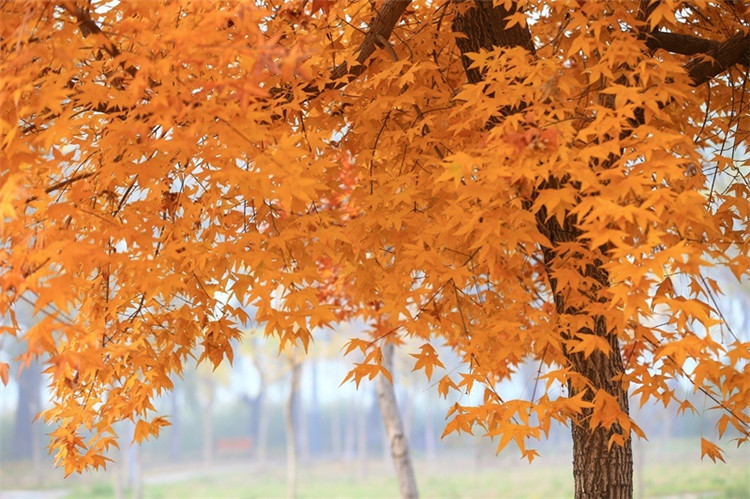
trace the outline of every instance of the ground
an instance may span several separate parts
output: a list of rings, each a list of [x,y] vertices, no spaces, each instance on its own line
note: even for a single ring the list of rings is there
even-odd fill
[[[422,497],[431,499],[446,498],[572,498],[573,486],[569,456],[563,453],[545,453],[531,466],[509,454],[496,458],[489,455],[469,455],[464,451],[430,461],[421,456],[416,460],[417,477]],[[636,446],[636,497],[687,498],[707,497],[718,498],[750,498],[750,453],[745,449],[728,449],[728,464],[700,461],[699,441],[691,440],[656,441]],[[161,466],[151,462],[144,473],[144,499],[263,498],[286,497],[286,491],[283,461],[272,462],[265,466],[243,461],[219,462],[212,469],[206,470],[199,465]],[[371,499],[398,497],[398,488],[389,463],[380,456],[371,456],[364,470],[356,459],[309,463],[300,465],[299,494],[300,499],[366,498]],[[2,499],[115,498],[114,470],[61,480],[49,476],[45,481],[46,494],[31,495],[29,490],[9,493],[20,473],[4,466]],[[123,496],[130,497],[126,490]]]

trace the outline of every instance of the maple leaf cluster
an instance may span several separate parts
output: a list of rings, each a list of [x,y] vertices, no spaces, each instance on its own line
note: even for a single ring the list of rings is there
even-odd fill
[[[737,3],[544,1],[496,2],[368,1],[291,3],[251,2],[112,2],[96,1],[3,2],[0,29],[0,314],[7,318],[1,333],[19,335],[27,346],[20,362],[43,357],[54,403],[43,417],[55,425],[50,446],[67,472],[105,465],[107,449],[116,444],[113,425],[126,419],[136,422],[136,440],[157,434],[167,420],[154,415],[153,399],[170,388],[191,355],[216,365],[233,359],[233,346],[251,320],[286,345],[308,345],[317,330],[357,315],[373,326],[368,337],[353,339],[346,349],[363,353],[350,376],[356,381],[384,373],[380,343],[410,337],[423,346],[414,355],[416,368],[439,378],[438,391],[447,397],[482,389],[480,405],[453,405],[445,432],[481,429],[503,447],[514,441],[530,461],[536,456],[527,439],[544,437],[556,420],[601,438],[607,448],[625,448],[639,428],[628,414],[628,396],[691,408],[667,383],[686,378],[722,411],[718,432],[730,431],[740,444],[749,440],[750,344],[740,331],[728,331],[718,298],[722,286],[708,275],[708,268],[723,268],[741,284],[750,269],[748,164],[746,103],[735,96],[747,78],[733,59],[746,45],[750,13]],[[496,389],[526,361],[538,365],[537,388],[529,400],[510,400]],[[472,7],[500,17],[505,26],[488,47],[470,33]],[[438,345],[454,349],[464,364],[460,370],[443,375]],[[20,301],[34,303],[34,324],[24,330],[13,312]],[[719,448],[706,439],[701,445],[704,455],[720,458]],[[10,366],[0,362],[0,381],[7,382]]]

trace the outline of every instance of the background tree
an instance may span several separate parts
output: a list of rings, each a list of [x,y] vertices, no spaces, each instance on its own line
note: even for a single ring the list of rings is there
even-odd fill
[[[641,432],[628,413],[628,394],[692,409],[666,383],[685,376],[723,411],[718,432],[735,427],[739,444],[748,441],[749,345],[724,328],[713,296],[721,290],[702,273],[708,264],[727,267],[740,281],[748,270],[747,77],[750,13],[745,2],[672,1],[398,1],[313,2],[291,3],[126,3],[89,2],[3,3],[0,41],[2,79],[0,172],[0,312],[9,314],[21,295],[33,293],[40,321],[25,334],[28,357],[45,355],[55,404],[44,416],[60,425],[52,433],[53,448],[68,471],[104,464],[103,452],[114,442],[113,422],[135,418],[137,440],[156,433],[166,420],[148,416],[153,398],[167,388],[196,345],[214,366],[233,355],[231,344],[248,318],[244,305],[256,306],[256,320],[284,345],[310,342],[313,329],[331,324],[343,310],[393,327],[349,344],[365,354],[351,376],[373,378],[382,372],[380,343],[405,335],[423,340],[414,365],[429,376],[441,365],[432,342],[443,342],[461,354],[466,370],[440,378],[441,393],[484,387],[480,406],[453,405],[446,431],[481,429],[504,447],[513,440],[530,461],[537,454],[526,443],[547,433],[554,419],[572,426],[576,497],[628,497],[632,495],[631,432]],[[535,361],[543,378],[527,400],[508,399],[496,389],[526,358]],[[320,286],[331,278],[329,268],[346,292],[337,302],[320,295]],[[720,449],[703,438],[702,453],[720,459]],[[733,178],[724,190],[715,189],[720,175]],[[244,306],[229,306],[226,292]]]
[[[399,481],[399,491],[402,498],[412,498],[416,499],[419,495],[408,442],[408,434],[405,429],[397,401],[392,379],[385,376],[379,376],[376,381],[376,391],[379,405],[385,428],[390,453]],[[383,357],[382,364],[391,374],[394,370],[393,366],[394,346],[391,342],[382,347]]]
[[[286,404],[284,408],[284,421],[286,444],[286,467],[288,490],[288,497],[293,498],[297,497],[297,469],[299,457],[300,437],[299,427],[300,397],[299,392],[303,363],[298,359],[299,355],[297,352],[293,352],[288,355],[288,360],[290,372],[289,390]]]

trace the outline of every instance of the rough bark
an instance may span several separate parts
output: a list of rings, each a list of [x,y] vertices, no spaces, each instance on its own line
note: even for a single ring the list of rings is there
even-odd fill
[[[614,433],[622,433],[617,424],[607,429],[601,428],[591,431],[587,423],[591,410],[587,410],[572,423],[574,480],[576,498],[631,498],[633,493],[632,450],[630,440],[623,446],[614,445],[609,449],[610,436]],[[477,1],[455,19],[453,28],[467,36],[457,40],[469,83],[478,83],[483,80],[479,68],[469,68],[467,53],[495,47],[521,47],[533,53],[534,49],[529,31],[517,24],[509,29],[505,29],[507,17],[515,12],[515,5],[509,9],[486,2]],[[623,412],[628,412],[627,394],[620,382],[614,380],[624,369],[617,337],[608,330],[603,318],[595,318],[595,331],[572,331],[567,334],[573,336],[578,332],[599,335],[607,339],[613,351],[607,356],[598,351],[587,357],[580,353],[567,353],[566,357],[573,371],[586,377],[591,383],[590,389],[568,384],[569,396],[573,397],[582,391],[584,400],[591,401],[598,390],[604,390],[618,399]],[[574,217],[567,217],[562,228],[554,218],[547,219],[545,210],[538,213],[537,226],[548,238],[551,243],[551,248],[543,248],[545,259],[545,269],[549,277],[558,314],[578,315],[586,312],[569,307],[565,302],[563,294],[557,292],[554,276],[557,244],[576,240],[580,236]],[[600,263],[585,270],[586,277],[594,277],[601,287],[608,287],[608,275],[603,270]],[[518,110],[498,110],[499,115]]]
[[[697,57],[684,66],[692,81],[693,85],[698,86],[708,81],[719,74],[738,64],[750,65],[750,33],[740,33],[720,44],[710,51]]]
[[[517,11],[514,3],[510,9],[506,9],[503,5],[493,6],[493,2],[486,2],[479,0],[473,2],[456,2],[462,4],[469,4],[465,7],[460,6],[466,10],[455,18],[452,29],[467,36],[458,38],[456,42],[462,55],[462,61],[469,83],[474,84],[483,81],[483,76],[478,68],[470,68],[472,61],[467,54],[478,52],[482,49],[491,51],[493,47],[521,47],[533,53],[534,49],[530,33],[527,29],[517,24],[506,30],[505,18]]]
[[[388,439],[391,457],[397,475],[399,486],[399,491],[402,498],[417,499],[418,491],[410,454],[408,442],[404,430],[402,419],[399,410],[393,385],[385,376],[379,376],[376,381],[377,396],[382,418]],[[390,342],[383,347],[383,365],[389,372],[393,374],[393,364],[394,346]]]
[[[699,38],[694,36],[668,32],[654,31],[646,35],[646,44],[649,49],[653,50],[662,49],[671,52],[686,55],[694,55],[711,51],[716,49],[721,44],[717,41]]]
[[[632,440],[628,438],[623,446],[617,445],[608,446],[612,435],[624,433],[617,423],[607,429],[599,427],[592,431],[588,424],[592,410],[584,409],[581,415],[572,422],[573,452],[573,466],[576,498],[630,498],[633,494],[633,473]],[[598,391],[603,390],[616,398],[623,412],[629,413],[628,395],[621,382],[616,379],[625,372],[618,338],[609,330],[603,317],[593,317],[594,330],[586,328],[563,333],[564,339],[572,339],[577,333],[592,334],[606,338],[612,351],[609,355],[597,350],[587,357],[581,352],[574,353],[566,351],[565,355],[573,371],[584,376],[591,383],[590,387],[581,387],[569,382],[568,393],[572,398],[583,391],[583,400],[591,402]],[[576,226],[575,217],[569,216],[561,227],[554,217],[547,219],[546,210],[540,210],[537,215],[537,226],[549,239],[553,247],[544,249],[544,259],[557,311],[560,316],[573,316],[586,312],[567,305],[563,294],[558,292],[556,280],[552,277],[557,256],[556,247],[560,244],[578,239],[581,235]],[[609,276],[598,261],[597,265],[588,265],[583,275],[595,279],[600,290],[609,286]]]

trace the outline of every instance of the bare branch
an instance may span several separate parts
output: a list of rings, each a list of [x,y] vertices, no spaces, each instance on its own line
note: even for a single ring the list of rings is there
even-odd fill
[[[68,12],[75,17],[79,24],[80,30],[84,38],[91,34],[99,35],[105,42],[104,49],[111,57],[115,58],[121,54],[120,50],[117,47],[106,35],[91,17],[89,12],[81,8],[74,9],[67,4],[65,7]],[[137,68],[133,66],[124,67],[123,63],[120,63],[124,70],[133,78],[137,72]]]
[[[708,52],[685,65],[685,67],[692,81],[694,86],[698,86],[708,81],[719,74],[738,64],[750,64],[750,33],[741,33],[720,44],[714,49]]]
[[[674,53],[685,55],[694,55],[703,53],[707,53],[718,48],[721,44],[716,41],[703,39],[695,36],[689,35],[658,31],[654,31],[646,35],[646,44],[649,49],[653,50],[662,49]]]
[[[357,65],[350,67],[345,63],[338,65],[333,71],[331,75],[332,82],[325,85],[324,90],[341,88],[364,72],[366,68],[364,64],[374,52],[376,47],[382,45],[381,39],[388,40],[396,24],[400,19],[406,9],[412,0],[386,0],[376,13],[371,23],[369,30],[357,51]],[[317,85],[312,84],[305,87],[305,92],[314,96],[320,92]],[[335,82],[343,77],[347,77],[346,81]]]

